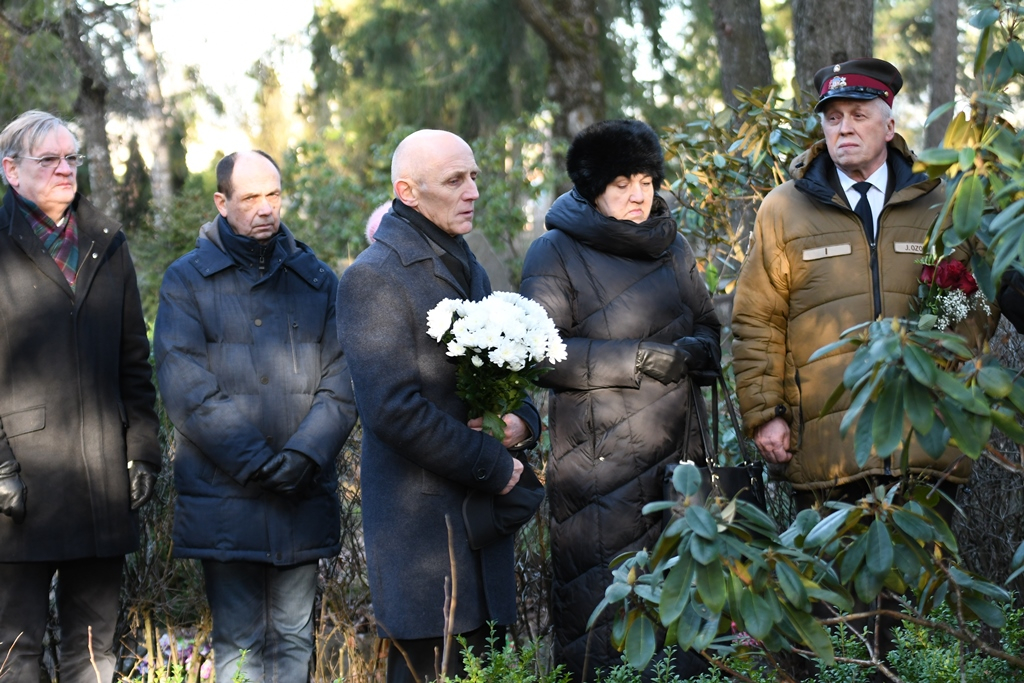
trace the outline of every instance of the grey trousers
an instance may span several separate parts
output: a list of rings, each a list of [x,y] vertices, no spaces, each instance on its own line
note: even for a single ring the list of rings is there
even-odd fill
[[[202,560],[206,589],[213,619],[212,639],[217,681],[232,681],[237,671],[241,671],[250,683],[304,683],[308,680],[310,661],[313,648],[313,610],[317,581],[317,563],[280,567],[268,564],[245,562],[222,562]]]

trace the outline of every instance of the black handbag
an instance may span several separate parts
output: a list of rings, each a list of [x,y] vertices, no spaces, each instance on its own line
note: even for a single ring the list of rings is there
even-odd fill
[[[683,453],[688,453],[693,417],[696,413],[705,459],[705,465],[697,467],[701,474],[702,485],[696,495],[698,504],[703,504],[708,497],[739,498],[766,510],[764,479],[764,463],[756,457],[743,433],[724,375],[719,368],[715,381],[710,384],[712,391],[712,427],[710,436],[706,416],[701,408],[703,400],[695,382],[690,381],[690,396],[692,408],[688,413]],[[717,454],[719,450],[718,425],[718,392],[720,387],[736,436],[743,462],[732,466],[717,466]],[[673,474],[679,463],[668,463],[663,478],[663,492],[665,500],[680,500],[680,495],[673,485]],[[666,514],[666,523],[671,515],[670,509]]]

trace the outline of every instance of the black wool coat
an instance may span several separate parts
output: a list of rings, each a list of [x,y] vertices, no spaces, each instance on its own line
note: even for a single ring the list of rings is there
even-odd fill
[[[449,523],[456,575],[454,633],[465,633],[491,621],[508,625],[517,619],[513,540],[509,535],[477,552],[470,548],[462,515],[462,503],[470,488],[496,494],[506,486],[513,469],[512,455],[495,439],[467,427],[467,406],[455,394],[456,368],[440,345],[426,333],[426,315],[442,298],[482,299],[491,292],[488,276],[470,252],[471,292],[464,292],[425,237],[393,211],[383,217],[374,242],[340,277],[338,332],[350,364],[363,429],[361,472],[364,536],[373,606],[380,636],[401,639],[438,637],[444,634],[445,581],[450,576]],[[537,411],[530,403],[518,412],[536,436],[540,428]]]
[[[124,555],[138,548],[137,514],[131,511],[127,462],[140,459],[159,467],[161,458],[147,335],[132,259],[121,227],[79,196],[74,200],[79,240],[79,273],[75,293],[24,217],[11,190],[7,191],[0,213],[0,462],[17,459],[27,491],[25,521],[20,525],[0,514],[0,562],[41,562]]]
[[[553,571],[552,611],[557,661],[565,664],[581,681],[588,637],[586,623],[611,581],[610,561],[622,552],[652,547],[661,531],[661,515],[642,515],[643,505],[662,498],[662,477],[666,463],[700,458],[702,450],[696,419],[692,420],[689,453],[683,453],[688,412],[692,411],[688,379],[667,386],[636,371],[638,345],[644,340],[669,344],[683,336],[701,338],[716,367],[719,357],[720,324],[689,245],[678,232],[664,202],[656,196],[650,219],[640,224],[607,218],[574,190],[559,197],[546,215],[547,232],[533,243],[525,259],[521,293],[544,306],[567,343],[567,358],[539,380],[553,391],[549,415],[552,453],[547,470]],[[610,609],[594,628],[586,673],[621,663],[621,655],[610,645]]]

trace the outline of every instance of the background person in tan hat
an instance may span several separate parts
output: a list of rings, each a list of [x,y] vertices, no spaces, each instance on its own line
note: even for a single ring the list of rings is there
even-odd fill
[[[840,381],[855,349],[848,346],[810,363],[809,357],[850,327],[879,317],[906,316],[918,287],[923,241],[944,199],[940,182],[912,172],[913,156],[896,130],[891,105],[903,82],[895,66],[879,59],[859,59],[822,68],[814,78],[820,97],[817,108],[825,137],[792,162],[792,179],[770,192],[759,209],[747,256],[739,276],[733,316],[734,349],[737,392],[745,425],[767,462],[793,484],[801,509],[825,498],[857,500],[875,484],[893,483],[901,474],[899,453],[873,455],[862,468],[856,463],[854,438],[840,438],[839,425],[849,405],[848,395],[823,416],[820,411]],[[936,461],[914,441],[909,452],[910,472],[931,478],[949,474],[943,485],[950,495],[970,474],[970,460],[964,459],[950,469],[959,454],[950,448]]]

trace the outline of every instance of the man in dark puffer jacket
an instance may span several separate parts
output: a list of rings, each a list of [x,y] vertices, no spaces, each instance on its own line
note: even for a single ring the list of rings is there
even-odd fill
[[[335,460],[356,420],[351,378],[336,335],[336,276],[280,222],[281,179],[276,163],[262,152],[243,152],[226,156],[217,166],[219,219],[201,227],[197,248],[171,265],[164,278],[154,336],[159,387],[175,430],[174,468],[177,497],[174,525],[175,556],[201,559],[213,618],[213,638],[218,680],[233,680],[242,649],[248,651],[240,670],[249,681],[306,681],[313,641],[312,616],[318,559],[338,554],[340,529]]]

